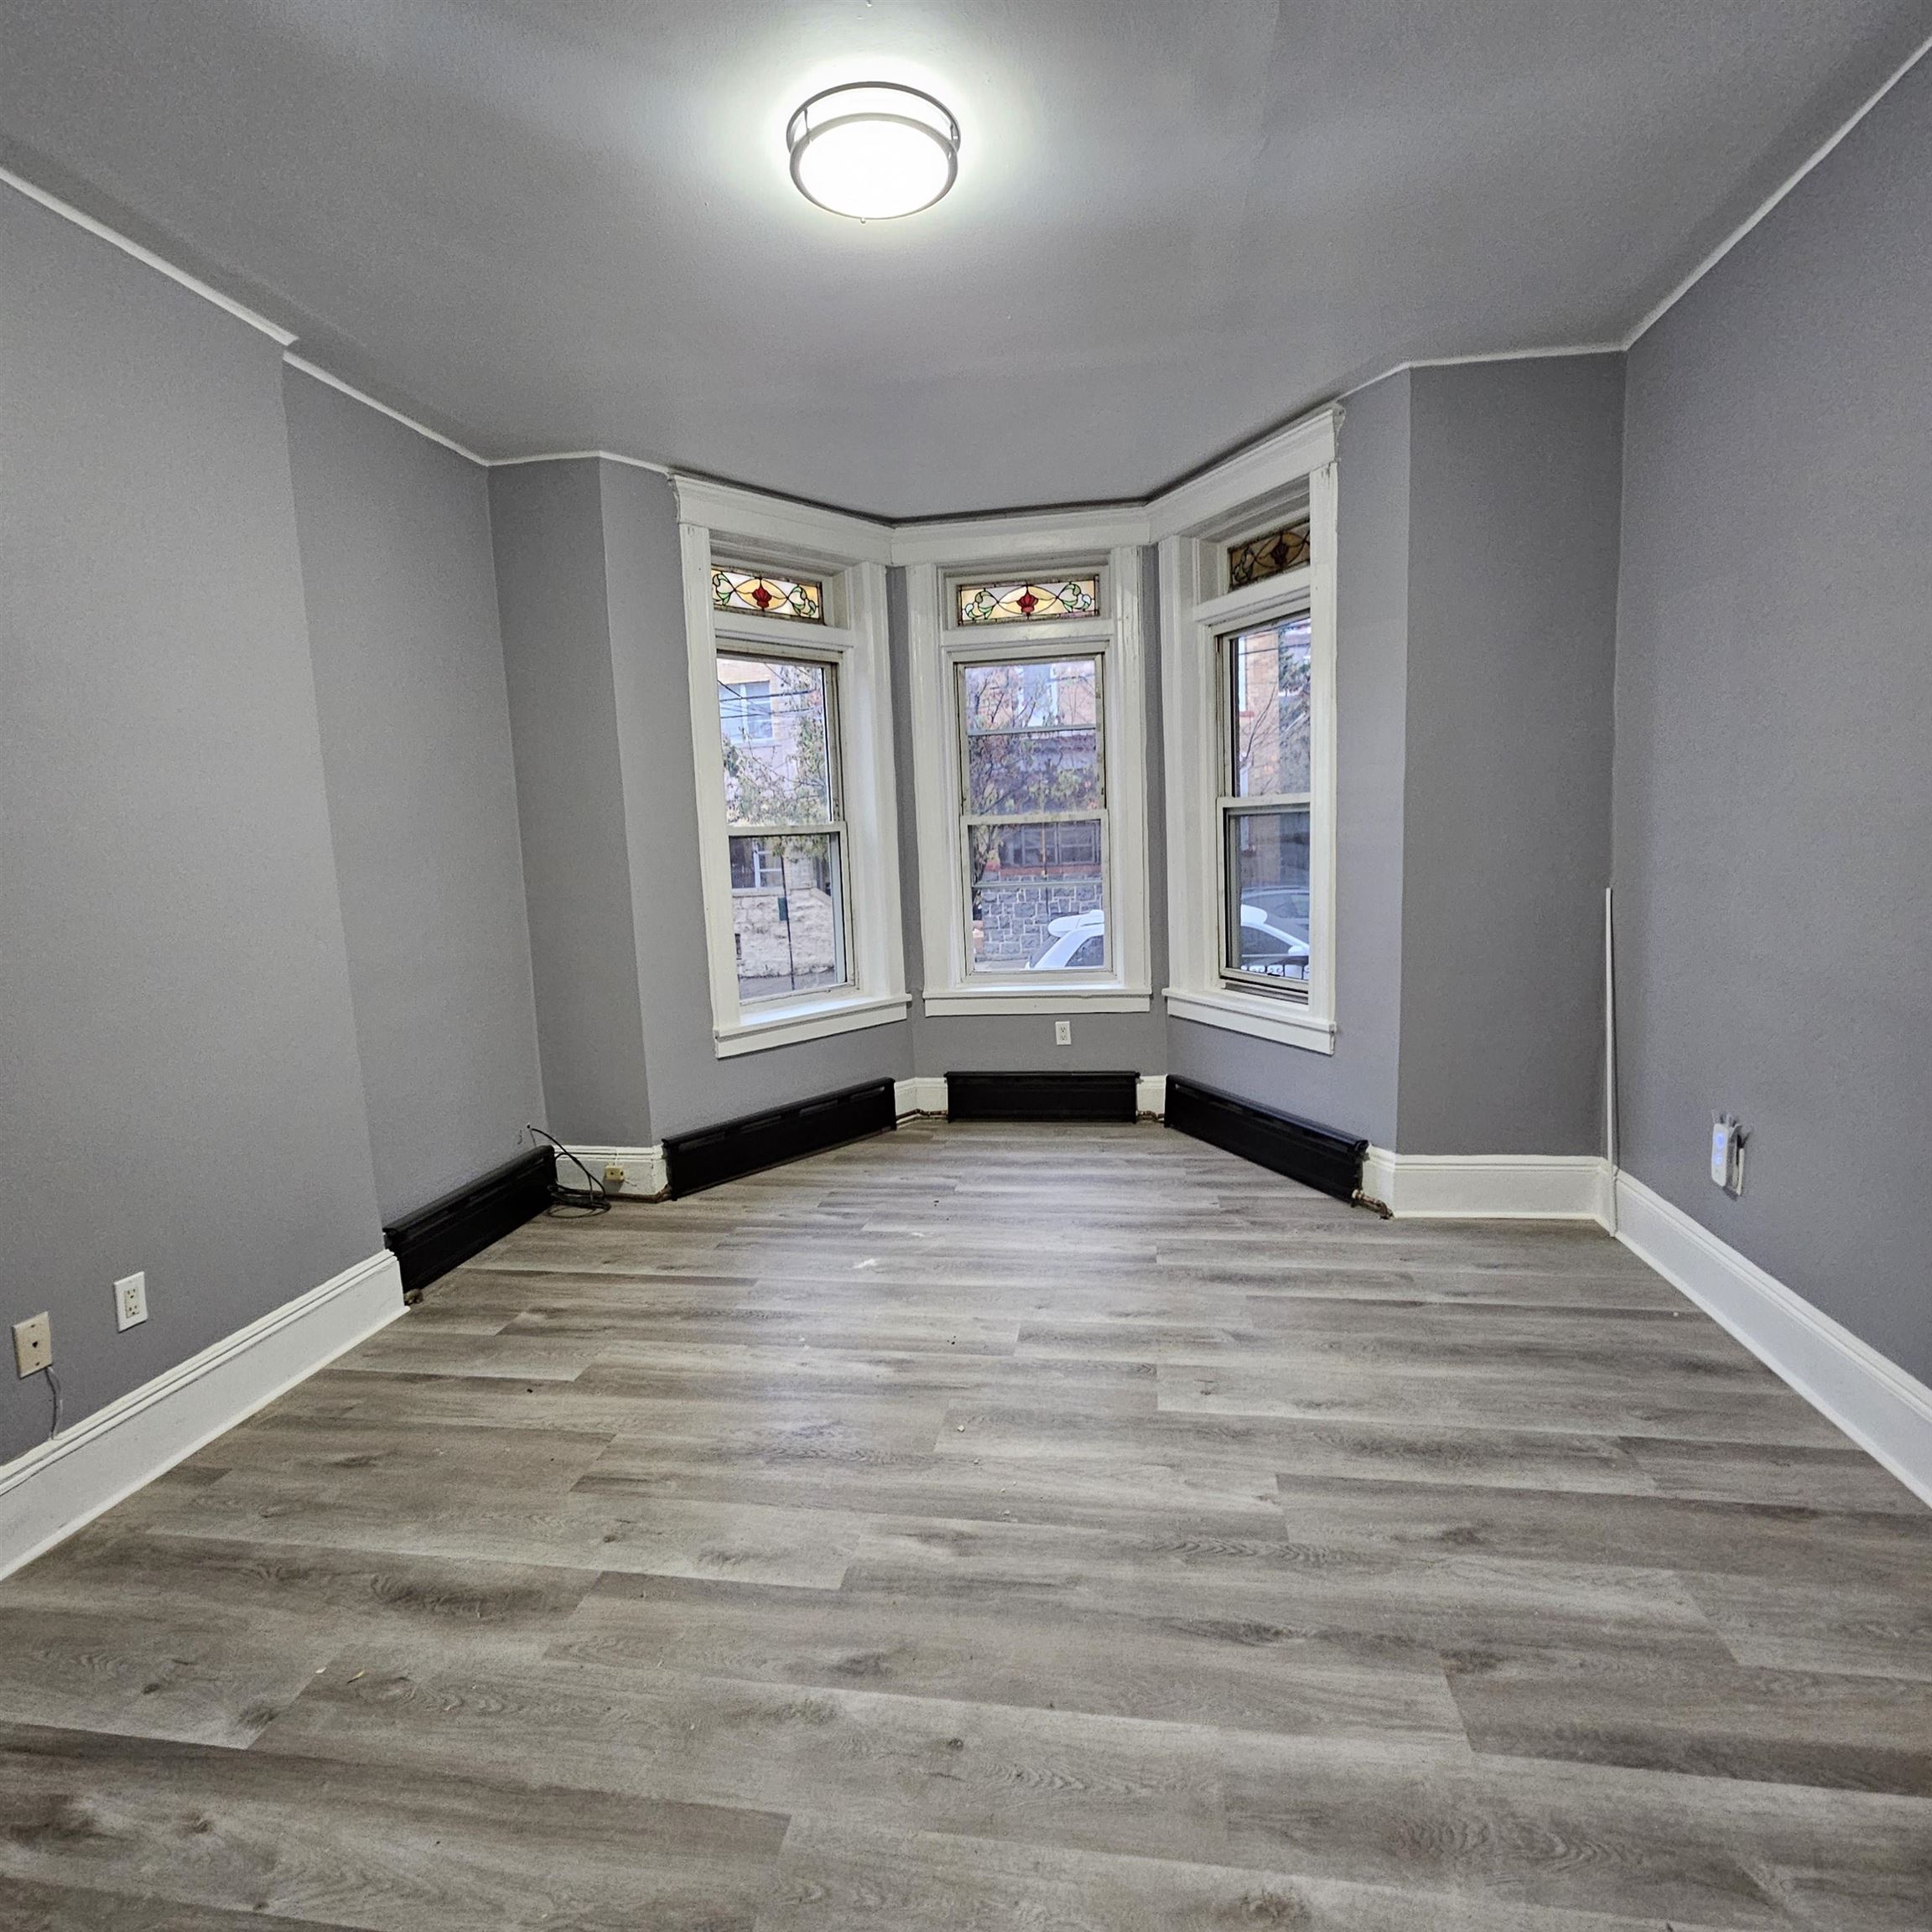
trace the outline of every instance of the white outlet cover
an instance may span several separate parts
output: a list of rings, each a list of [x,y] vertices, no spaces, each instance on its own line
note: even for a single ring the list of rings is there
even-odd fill
[[[52,1358],[49,1316],[45,1312],[14,1324],[13,1330],[18,1374],[23,1377],[39,1372],[50,1365]]]
[[[148,1320],[148,1312],[144,1270],[118,1280],[114,1284],[117,1328],[122,1331]]]

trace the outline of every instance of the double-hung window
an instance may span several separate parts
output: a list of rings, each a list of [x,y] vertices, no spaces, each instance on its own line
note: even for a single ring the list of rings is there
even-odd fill
[[[678,479],[702,886],[716,1052],[722,1057],[903,1019],[906,1010],[900,918],[884,567],[890,539],[883,527],[691,479]]]
[[[1335,1041],[1336,750],[1335,416],[1326,412],[1156,501],[1149,514],[1161,538],[1163,686],[1170,892],[1168,1010],[1173,1016],[1327,1053]]]
[[[1106,786],[1102,708],[1103,657],[1097,655],[963,661],[956,667],[963,849],[971,972],[976,974],[1104,969],[1107,957]]]
[[[1305,992],[1309,980],[1311,917],[1310,868],[1311,688],[1311,623],[1303,611],[1226,635],[1219,640],[1218,673],[1222,699],[1220,730],[1223,783],[1217,804],[1222,861],[1220,934],[1222,972],[1231,983]]]
[[[1082,560],[1032,561],[1021,553],[978,569],[952,564],[937,534],[906,569],[926,1005],[929,1015],[1146,1010],[1149,1004],[1138,547],[1110,543]],[[999,530],[984,526],[972,534],[997,543]]]
[[[749,659],[727,644],[718,656],[719,712],[733,904],[734,955],[740,1007],[849,984],[844,888],[845,827],[843,818],[835,662],[799,656]],[[745,709],[747,690],[761,694],[749,719]]]

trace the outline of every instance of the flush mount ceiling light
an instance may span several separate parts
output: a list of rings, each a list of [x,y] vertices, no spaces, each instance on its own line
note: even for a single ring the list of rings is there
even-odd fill
[[[864,221],[906,216],[930,206],[945,195],[955,180],[961,131],[943,104],[917,90],[885,82],[845,85],[816,94],[797,109],[787,129],[792,175],[801,193],[819,207]]]

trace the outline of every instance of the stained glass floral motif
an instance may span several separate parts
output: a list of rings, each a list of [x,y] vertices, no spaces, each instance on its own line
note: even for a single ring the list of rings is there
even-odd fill
[[[1280,527],[1228,547],[1229,589],[1236,589],[1310,564],[1310,520],[1305,516]]]
[[[711,573],[714,607],[719,610],[750,613],[819,624],[825,623],[823,584],[815,581],[797,579],[719,566]]]
[[[956,587],[958,621],[960,625],[982,625],[1094,615],[1098,610],[1098,579],[1091,576],[1051,581],[961,584]]]

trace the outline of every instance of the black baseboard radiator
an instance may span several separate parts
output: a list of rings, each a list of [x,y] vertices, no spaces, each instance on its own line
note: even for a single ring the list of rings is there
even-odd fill
[[[956,1120],[1024,1121],[1134,1121],[1138,1118],[1137,1077],[1134,1072],[1016,1072],[948,1073],[948,1118]]]
[[[386,1246],[397,1255],[404,1294],[412,1296],[548,1208],[555,1167],[548,1147],[533,1150],[383,1228]]]
[[[896,1128],[895,1083],[884,1078],[683,1135],[667,1137],[663,1143],[670,1196],[679,1197],[834,1146]]]
[[[1341,1199],[1351,1201],[1360,1190],[1367,1140],[1351,1139],[1321,1125],[1228,1096],[1182,1078],[1170,1076],[1166,1083],[1166,1125]]]

